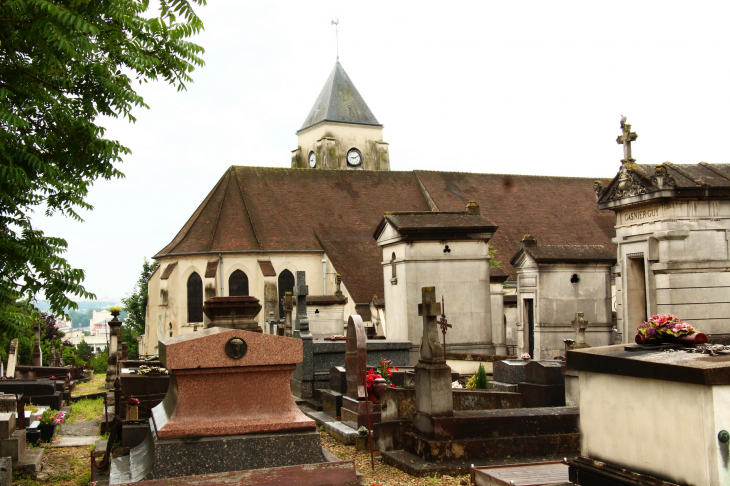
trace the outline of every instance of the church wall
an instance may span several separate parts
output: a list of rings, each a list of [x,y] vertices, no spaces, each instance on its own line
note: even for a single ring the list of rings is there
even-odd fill
[[[324,122],[298,133],[298,148],[292,159],[292,168],[309,168],[309,155],[313,150],[317,157],[317,169],[353,169],[347,165],[346,157],[347,153],[352,147],[361,151],[363,163],[357,169],[370,170],[390,170],[387,144],[382,141],[382,127],[330,122]]]
[[[633,342],[637,327],[647,318],[656,313],[672,313],[708,334],[730,334],[730,247],[727,242],[730,229],[730,201],[701,201],[672,201],[664,203],[648,203],[616,211],[616,242],[618,246],[619,272],[617,284],[620,288],[617,292],[619,319],[623,342]],[[637,297],[636,285],[644,285],[644,301]]]
[[[438,302],[443,295],[446,317],[453,326],[448,332],[446,337],[448,350],[454,352],[480,352],[484,354],[495,353],[492,341],[492,319],[488,246],[484,241],[426,241],[410,243],[401,242],[383,247],[383,264],[389,339],[399,340],[406,339],[418,347],[422,336],[422,318],[418,314],[418,305],[421,301],[421,287],[435,287]],[[391,284],[391,262],[392,252],[396,252],[397,285]],[[447,243],[451,252],[443,253]],[[418,358],[412,355],[412,361]]]
[[[216,296],[220,295],[220,263],[217,269],[215,278],[204,278],[208,261],[218,261],[218,254],[201,254],[197,255],[159,258],[161,271],[156,272],[149,281],[148,317],[145,326],[145,339],[144,354],[157,354],[158,341],[169,337],[171,329],[173,336],[182,335],[194,332],[195,326],[187,322],[187,280],[194,270],[201,276],[207,299],[213,291]],[[296,271],[305,271],[310,295],[322,295],[324,286],[322,261],[323,257],[327,260],[327,291],[331,296],[335,290],[335,277],[336,271],[328,257],[322,253],[269,253],[263,252],[247,254],[223,254],[224,297],[229,295],[228,282],[232,273],[237,270],[241,270],[247,275],[249,282],[249,294],[261,300],[262,309],[256,319],[263,329],[268,316],[264,313],[265,279],[259,267],[258,260],[270,260],[278,276],[286,268],[296,276]],[[344,316],[356,313],[354,302],[343,282],[341,289],[348,302],[344,307]],[[165,266],[176,261],[177,265],[167,280],[161,280]],[[278,305],[274,313],[278,315]]]

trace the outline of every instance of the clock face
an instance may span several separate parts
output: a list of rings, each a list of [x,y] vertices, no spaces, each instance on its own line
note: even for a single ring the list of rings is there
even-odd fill
[[[361,154],[358,150],[353,148],[348,151],[347,156],[347,163],[351,166],[358,166],[362,163],[362,158]]]
[[[309,164],[310,168],[315,168],[316,164],[316,156],[314,152],[312,150],[309,155]]]

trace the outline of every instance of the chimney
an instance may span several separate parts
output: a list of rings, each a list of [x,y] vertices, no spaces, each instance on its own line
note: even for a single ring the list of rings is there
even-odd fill
[[[525,235],[521,241],[522,248],[527,247],[536,247],[537,245],[537,241],[533,236],[529,235]]]
[[[472,200],[467,204],[466,209],[466,214],[471,215],[479,215],[480,213],[480,208],[476,201]]]

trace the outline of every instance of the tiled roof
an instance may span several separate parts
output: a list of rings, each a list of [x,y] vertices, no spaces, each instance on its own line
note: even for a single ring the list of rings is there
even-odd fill
[[[337,61],[314,105],[299,131],[303,130],[324,121],[329,121],[368,125],[381,126],[348,76],[341,64]]]
[[[612,209],[662,198],[718,198],[727,199],[730,195],[730,164],[711,164],[704,162],[696,164],[674,164],[669,161],[658,165],[627,163],[621,166],[619,172],[608,185],[600,186],[598,190],[600,195],[598,202],[601,209]]]
[[[507,260],[519,249],[522,237],[529,233],[545,244],[602,245],[614,252],[614,214],[597,209],[593,187],[594,179],[440,172],[354,171],[262,168],[233,166],[227,171],[176,237],[154,257],[184,253],[255,252],[277,251],[298,252],[303,251],[326,252],[356,303],[367,303],[376,295],[383,296],[382,252],[372,235],[386,212],[427,212],[429,205],[420,184],[440,211],[463,212],[471,199],[480,205],[481,216],[499,227],[490,243],[497,251],[495,258],[512,280],[517,273]]]
[[[396,212],[386,213],[378,229],[384,226],[384,221],[388,221],[401,235],[412,235],[422,233],[432,234],[437,233],[467,233],[492,232],[496,230],[494,223],[484,216],[467,214],[463,211],[457,212]],[[378,232],[376,229],[376,238]]]
[[[537,245],[535,246],[526,246],[522,249],[531,256],[537,263],[584,262],[591,262],[616,263],[616,252],[614,248],[609,249],[601,245]],[[520,253],[519,250],[510,262],[514,262]]]

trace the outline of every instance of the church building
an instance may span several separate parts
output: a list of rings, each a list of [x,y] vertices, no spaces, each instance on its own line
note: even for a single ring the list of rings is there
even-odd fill
[[[415,287],[435,285],[453,329],[447,348],[463,346],[485,353],[504,352],[507,346],[526,349],[526,337],[517,343],[516,315],[503,312],[499,289],[505,279],[508,287],[516,285],[518,271],[510,263],[525,235],[533,235],[541,245],[591,245],[616,254],[613,214],[599,209],[593,187],[596,178],[557,177],[392,169],[387,144],[383,139],[383,126],[376,118],[338,61],[298,132],[298,146],[292,153],[291,168],[250,167],[245,159],[225,170],[220,179],[173,240],[153,257],[161,264],[150,278],[145,334],[139,353],[154,355],[160,339],[192,332],[206,325],[202,302],[214,296],[252,295],[259,299],[263,307],[257,318],[263,328],[272,312],[275,319],[283,318],[280,302],[285,292],[292,292],[296,271],[305,271],[310,294],[307,300],[311,331],[316,338],[341,333],[349,315],[358,313],[386,339],[410,340],[416,348],[420,342]],[[338,287],[343,295],[334,299]]]

